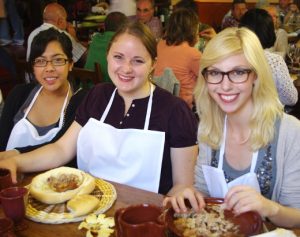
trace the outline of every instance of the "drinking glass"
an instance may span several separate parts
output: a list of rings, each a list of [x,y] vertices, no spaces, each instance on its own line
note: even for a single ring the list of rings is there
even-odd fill
[[[26,209],[25,198],[28,192],[28,189],[24,187],[11,187],[9,188],[3,189],[0,193],[0,198],[3,210],[6,217],[12,219],[14,223],[16,231],[25,229],[27,227],[26,226],[23,222],[25,215]]]
[[[287,55],[289,59],[290,68],[293,68],[295,56],[295,53],[297,48],[295,44],[289,44],[288,47]]]
[[[0,192],[3,189],[13,186],[12,180],[11,178],[11,174],[9,170],[7,169],[0,168]]]

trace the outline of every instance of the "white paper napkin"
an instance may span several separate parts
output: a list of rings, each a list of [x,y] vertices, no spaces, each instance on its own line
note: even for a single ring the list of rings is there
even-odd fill
[[[297,237],[292,231],[281,228],[277,228],[276,230],[262,234],[251,236],[254,237]]]

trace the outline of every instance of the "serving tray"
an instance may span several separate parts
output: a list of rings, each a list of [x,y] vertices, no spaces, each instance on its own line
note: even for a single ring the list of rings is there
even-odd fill
[[[31,220],[38,222],[49,224],[57,224],[74,222],[78,222],[84,220],[87,215],[76,217],[73,216],[71,212],[67,210],[66,204],[68,203],[52,204],[53,205],[45,204],[40,202],[34,198],[29,193],[27,202],[26,211],[26,217]],[[109,209],[113,204],[117,197],[117,193],[113,185],[101,179],[95,178],[95,184],[96,182],[95,188],[91,194],[96,197],[100,200],[99,205],[93,213],[98,214],[103,213]]]

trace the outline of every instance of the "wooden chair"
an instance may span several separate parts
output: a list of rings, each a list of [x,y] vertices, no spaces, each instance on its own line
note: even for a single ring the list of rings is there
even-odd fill
[[[19,66],[17,64],[16,56],[15,58],[14,55],[11,55],[10,52],[3,48],[2,47],[2,52],[1,50],[0,55],[2,63],[0,66],[0,90],[1,88],[3,95],[4,100],[8,94],[9,94],[10,90],[14,88],[17,84],[22,83],[20,82],[18,73],[20,70]]]
[[[29,83],[29,82],[34,80],[33,75],[30,73],[29,66],[28,62],[24,59],[16,58],[15,61],[16,68],[17,74],[16,79],[18,83]]]
[[[103,82],[103,76],[102,74],[100,65],[97,63],[95,63],[95,71],[87,69],[82,68],[74,67],[73,68],[69,75],[72,82],[79,86],[83,88],[89,88],[99,83]]]
[[[170,68],[165,68],[162,75],[160,76],[154,76],[152,80],[156,85],[162,88],[163,88],[171,93],[176,96],[179,96],[180,87],[180,83],[176,77],[172,69]]]

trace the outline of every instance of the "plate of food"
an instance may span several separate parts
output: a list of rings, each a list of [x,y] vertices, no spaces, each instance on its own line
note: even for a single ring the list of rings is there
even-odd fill
[[[112,205],[116,199],[117,195],[116,191],[113,185],[101,179],[95,178],[88,174],[80,170],[68,167],[61,167],[59,168],[53,169],[38,175],[34,177],[30,185],[28,185],[29,192],[26,209],[26,217],[31,220],[43,223],[54,224],[73,222],[78,222],[84,220],[86,216],[92,213],[99,214],[108,210]]]
[[[173,209],[169,208],[165,216],[166,225],[173,236],[178,237],[215,237],[213,236],[222,237],[222,236],[231,237],[248,236],[258,234],[262,232],[262,220],[259,214],[255,212],[247,212],[237,216],[232,212],[228,210],[224,210],[222,206],[224,199],[218,198],[205,198],[206,206],[201,212],[195,213],[192,209],[187,212],[188,213],[180,214],[175,213]]]

